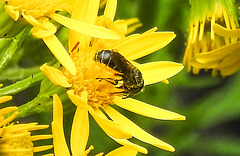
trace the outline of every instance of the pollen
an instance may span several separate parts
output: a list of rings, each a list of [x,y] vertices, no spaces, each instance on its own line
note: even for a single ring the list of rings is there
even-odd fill
[[[71,57],[76,67],[77,71],[76,75],[74,75],[70,74],[67,70],[63,70],[66,77],[68,77],[68,82],[73,85],[68,89],[74,90],[74,94],[77,95],[81,96],[81,95],[83,91],[87,91],[88,95],[88,104],[96,108],[103,108],[108,105],[110,104],[114,104],[113,100],[114,96],[121,96],[122,98],[121,92],[124,91],[114,84],[114,80],[119,79],[121,78],[115,74],[118,73],[104,64],[99,63],[94,60],[95,54],[97,50],[91,47],[87,47],[83,54],[83,52],[78,51],[78,48],[74,49],[72,53],[71,52]]]

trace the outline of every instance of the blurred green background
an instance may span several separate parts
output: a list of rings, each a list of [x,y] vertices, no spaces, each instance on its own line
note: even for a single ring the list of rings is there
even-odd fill
[[[144,92],[133,97],[155,106],[179,113],[186,116],[187,121],[163,121],[148,118],[114,107],[145,130],[151,134],[175,147],[176,151],[173,153],[162,150],[134,139],[132,141],[147,148],[149,152],[147,155],[154,156],[231,156],[240,155],[240,72],[225,78],[218,76],[213,78],[210,73],[201,72],[198,76],[187,72],[186,68],[177,75],[169,79],[170,84],[158,83],[146,87]],[[141,33],[156,26],[159,31],[174,31],[178,36],[166,47],[137,61],[141,63],[155,61],[172,61],[181,63],[183,57],[187,32],[190,5],[187,0],[119,0],[117,12],[115,19],[125,19],[135,17],[139,18],[143,26],[134,32]],[[0,82],[6,86],[40,71],[39,66],[46,62],[51,62],[54,58],[42,40],[29,36],[18,50],[5,71],[1,73]],[[91,151],[90,156],[102,151],[106,153],[120,146],[109,138],[99,127],[90,116],[90,132],[89,145],[94,145],[95,149]],[[38,93],[41,85],[37,82],[35,85],[14,95],[13,102],[14,105],[20,105],[32,100]],[[19,120],[22,122],[37,122],[40,124],[51,124],[51,113],[39,113]],[[72,119],[73,115],[72,108],[64,117],[67,141],[69,137],[71,122],[66,122]],[[67,30],[64,28],[59,28],[58,36],[66,46],[66,38]],[[40,132],[51,134],[51,129],[49,128]],[[35,144],[41,144],[46,142],[40,141]],[[52,144],[51,140],[46,143]],[[139,156],[144,155],[139,152]]]

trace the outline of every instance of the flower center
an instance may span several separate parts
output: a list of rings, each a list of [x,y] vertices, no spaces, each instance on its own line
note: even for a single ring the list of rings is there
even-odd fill
[[[73,84],[72,85],[71,89],[75,90],[75,94],[81,96],[81,93],[86,90],[88,93],[88,103],[92,106],[97,108],[101,107],[102,108],[106,106],[106,105],[113,104],[113,100],[112,102],[114,96],[122,96],[120,92],[124,90],[118,89],[116,85],[114,84],[114,80],[118,79],[118,81],[122,77],[114,75],[117,73],[117,72],[105,65],[94,60],[94,56],[97,51],[96,49],[91,47],[87,47],[82,51],[74,50],[71,54],[72,59],[75,64],[77,71],[76,75],[71,75],[68,71],[64,71],[64,73],[69,79],[69,83]]]

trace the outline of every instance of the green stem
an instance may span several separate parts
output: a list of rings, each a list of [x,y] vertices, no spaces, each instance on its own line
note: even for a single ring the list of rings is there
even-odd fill
[[[19,47],[20,47],[23,41],[26,37],[26,36],[29,32],[31,27],[26,27],[28,28],[24,28],[26,29],[18,35],[16,37],[12,38],[12,41],[10,45],[4,53],[4,54],[0,60],[0,74],[4,68],[5,68],[12,58],[18,48]],[[8,40],[10,39],[6,39],[4,40]],[[5,43],[4,41],[3,43]],[[7,44],[6,46],[8,46]]]
[[[64,103],[68,103],[69,104],[65,104],[64,107],[65,108],[72,110],[72,111],[76,109],[73,109],[74,105],[72,103],[66,102],[70,100],[69,99],[66,93],[66,90],[63,88],[59,86],[52,85],[49,90],[48,92],[38,94],[38,96],[31,101],[18,107],[19,116],[18,114],[17,118],[22,118],[33,114],[45,112],[52,113],[52,109],[53,109],[52,105],[53,101],[52,95],[54,94],[58,94],[59,97],[61,97],[61,101]],[[54,88],[54,89],[52,88],[53,86]],[[10,115],[10,114],[11,113],[7,114]]]
[[[27,78],[17,82],[13,84],[6,87],[0,89],[0,96],[9,95],[13,95],[25,89],[38,82],[39,82],[45,78],[44,74],[41,72],[38,73],[33,75]]]
[[[36,113],[45,112],[50,112],[51,109],[52,111],[52,98],[46,95],[47,96],[40,96],[42,95],[38,96],[31,101],[18,107],[19,116],[18,114],[17,118],[22,118]]]

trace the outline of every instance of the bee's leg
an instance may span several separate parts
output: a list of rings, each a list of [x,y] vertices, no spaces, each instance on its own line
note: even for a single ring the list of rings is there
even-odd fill
[[[127,96],[128,92],[126,91],[120,91],[118,92],[111,92],[111,94],[121,94],[125,95],[126,94]]]
[[[117,85],[120,80],[121,82],[121,80],[110,78],[97,78],[95,79],[99,79],[99,81],[105,80],[106,81],[114,85]]]
[[[126,88],[122,85],[120,86],[115,87],[115,88],[120,89],[124,89]]]
[[[122,99],[125,99],[131,96],[130,95],[128,92],[124,91],[120,92],[113,92],[111,93],[112,95],[117,94],[122,94],[123,95]]]
[[[130,97],[130,94],[125,94],[123,98],[121,99],[125,99]]]
[[[115,76],[119,76],[121,77],[125,74],[119,73],[115,73]]]
[[[128,98],[130,96],[130,92],[127,90],[126,89],[123,85],[115,88],[121,89],[125,89],[123,91],[115,92],[111,92],[111,94],[122,94],[123,95],[123,99]]]

